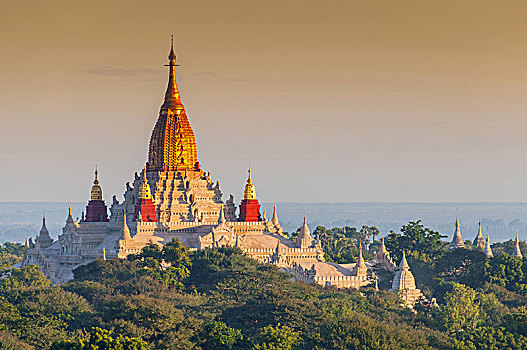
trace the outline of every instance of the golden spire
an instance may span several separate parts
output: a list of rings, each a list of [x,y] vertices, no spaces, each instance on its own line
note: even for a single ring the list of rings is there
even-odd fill
[[[151,191],[146,175],[146,166],[143,171],[143,177],[140,189],[139,190],[139,198],[142,199],[152,199]]]
[[[250,166],[249,166],[247,183],[245,187],[244,195],[244,199],[249,199],[253,200],[257,199],[254,185],[253,184],[251,176],[251,170]]]
[[[165,66],[169,66],[169,79],[164,101],[162,108],[172,109],[179,110],[184,110],[184,107],[181,101],[180,94],[177,87],[176,80],[176,74],[175,67],[179,65],[176,62],[176,56],[174,52],[173,41],[173,36],[172,34],[171,43],[171,48],[169,56],[169,64]]]
[[[98,172],[97,167],[96,165],[95,172],[95,178],[91,191],[91,200],[102,200],[102,190],[99,184],[98,177]]]

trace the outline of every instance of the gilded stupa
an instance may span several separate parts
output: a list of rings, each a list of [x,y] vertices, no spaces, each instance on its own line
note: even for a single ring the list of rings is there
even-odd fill
[[[187,117],[185,108],[182,103],[176,80],[176,54],[175,56],[172,40],[168,66],[169,70],[169,78],[164,100],[160,110],[158,119],[151,135],[148,158],[148,171],[172,171],[199,170],[199,166],[197,156],[197,146],[193,130]]]

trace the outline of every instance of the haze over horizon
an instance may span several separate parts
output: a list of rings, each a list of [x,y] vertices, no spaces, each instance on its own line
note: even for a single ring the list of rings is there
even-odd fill
[[[54,0],[5,3],[0,14],[0,119],[0,161],[4,165],[1,201],[87,201],[93,179],[94,164],[98,165],[103,195],[108,202],[115,193],[120,201],[126,184],[146,161],[149,139],[165,92],[170,34],[174,34],[178,64],[178,86],[198,143],[198,155],[203,168],[221,182],[224,198],[232,192],[239,203],[250,162],[258,198],[265,202],[527,202],[527,161],[525,132],[527,128],[527,47],[519,45],[527,35],[527,3],[519,1],[446,1],[435,3],[418,1],[366,2],[269,1],[264,4],[230,0],[222,2],[124,1],[80,3]]]

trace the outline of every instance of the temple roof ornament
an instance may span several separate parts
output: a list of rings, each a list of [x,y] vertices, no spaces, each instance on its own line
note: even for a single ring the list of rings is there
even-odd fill
[[[481,221],[479,221],[478,229],[478,233],[476,237],[473,242],[473,245],[478,248],[484,250],[485,248],[485,241],[482,235],[481,225]]]
[[[303,248],[307,248],[311,246],[313,244],[313,240],[311,235],[310,234],[310,230],[308,226],[307,225],[307,217],[308,216],[304,215],[304,221],[297,238],[296,243],[297,247]]]
[[[273,211],[273,215],[271,221],[274,225],[279,225],[279,223],[277,215],[276,203],[274,203]]]
[[[518,230],[516,230],[515,245],[512,255],[512,256],[521,258],[523,257],[519,246]]]
[[[91,191],[91,200],[102,200],[102,189],[99,184],[98,177],[98,171],[96,166],[95,173],[95,177]]]
[[[197,147],[193,131],[187,117],[185,109],[182,103],[179,91],[177,87],[175,66],[177,66],[172,40],[168,66],[169,70],[168,84],[163,103],[160,110],[159,116],[151,136],[149,149],[148,166],[148,171],[170,171],[199,170],[199,166],[197,160]]]
[[[359,251],[358,255],[357,262],[353,270],[354,273],[358,276],[365,276],[367,273],[367,267],[364,260],[362,253],[362,244],[363,243],[359,242]]]
[[[257,199],[255,190],[255,186],[253,184],[251,176],[251,169],[249,165],[248,173],[248,177],[247,182],[245,186],[244,195],[244,199]]]
[[[68,216],[66,222],[67,225],[73,225],[74,223],[74,222],[71,211],[71,203],[69,206],[68,212],[69,210]]]
[[[459,218],[458,211],[456,211],[456,217],[455,230],[454,235],[449,247],[449,250],[454,250],[460,248],[465,248],[465,246],[463,240],[461,236]]]
[[[489,237],[488,230],[487,228],[487,232],[485,246],[484,252],[486,257],[488,258],[492,258],[493,257],[493,253],[491,247]]]
[[[122,236],[124,240],[129,240],[133,239],[131,237],[130,231],[127,225],[126,213],[124,213],[123,218],[122,235]]]
[[[141,186],[139,190],[139,199],[152,199],[152,197],[150,187],[148,183],[148,180],[146,176],[146,166],[143,172],[143,173]]]
[[[50,246],[53,242],[53,241],[50,236],[49,232],[46,226],[45,217],[44,215],[42,221],[42,226],[38,238],[39,236],[39,242],[42,248],[46,248]]]
[[[219,219],[218,220],[218,225],[221,225],[226,223],[226,220],[224,210],[224,206],[221,206]]]

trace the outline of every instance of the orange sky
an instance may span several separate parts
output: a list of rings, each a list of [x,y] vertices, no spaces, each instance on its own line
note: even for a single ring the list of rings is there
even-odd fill
[[[0,14],[0,159],[3,165],[1,201],[87,201],[95,167],[98,163],[105,199],[122,195],[124,185],[146,161],[148,141],[161,104],[167,80],[166,64],[171,32],[175,36],[180,91],[197,138],[200,163],[221,182],[225,194],[233,193],[239,201],[250,162],[257,191],[261,201],[525,201],[527,197],[527,137],[527,3],[523,1],[201,1],[36,1],[4,1]]]

